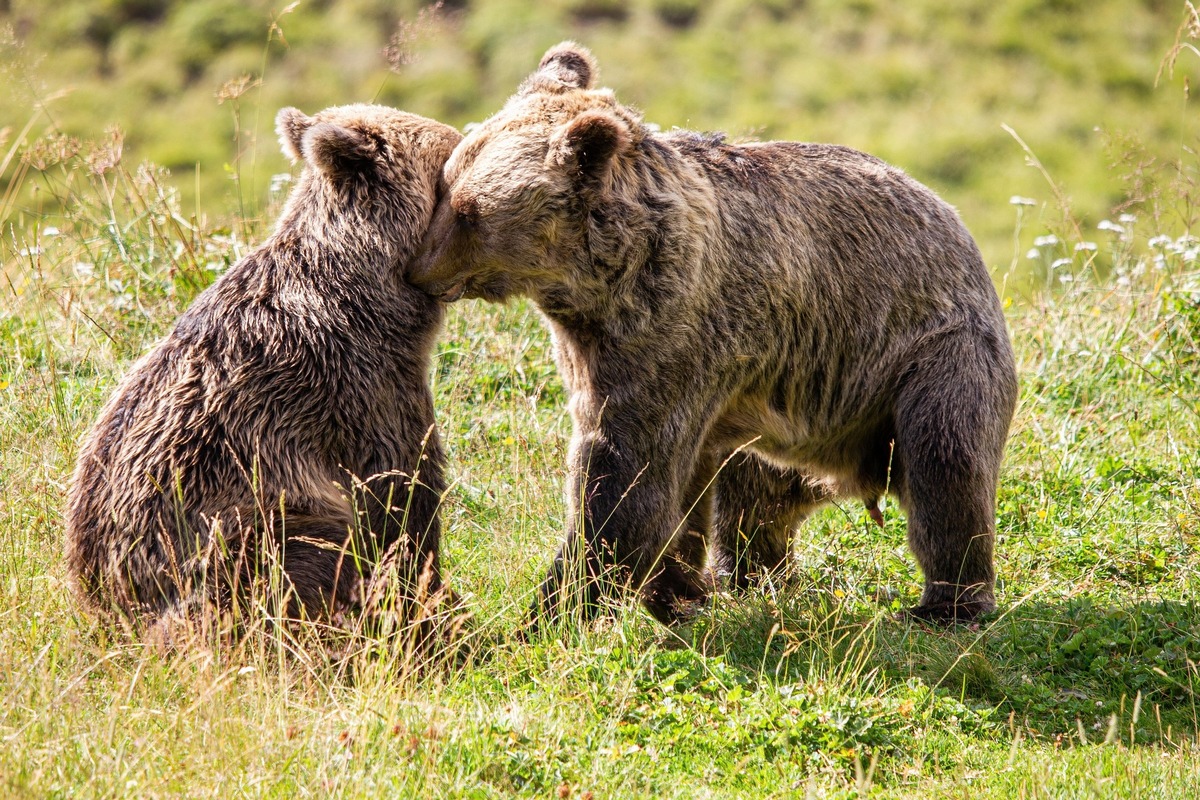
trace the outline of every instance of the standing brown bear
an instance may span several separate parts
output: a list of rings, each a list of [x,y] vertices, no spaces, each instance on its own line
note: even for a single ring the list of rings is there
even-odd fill
[[[66,558],[75,586],[89,603],[159,637],[172,637],[175,626],[211,604],[224,607],[270,579],[272,562],[282,568],[282,614],[327,619],[363,605],[367,579],[384,563],[399,576],[396,588],[404,602],[422,603],[439,595],[438,544],[443,462],[426,375],[443,314],[438,304],[403,281],[404,270],[435,208],[442,166],[461,136],[452,128],[431,120],[379,106],[355,105],[327,109],[310,118],[292,107],[278,113],[277,127],[284,153],[305,166],[273,235],[199,296],[164,341],[138,362],[123,380],[84,443],[69,497]]]
[[[562,603],[568,566],[584,563],[586,608],[624,584],[640,589],[648,609],[667,622],[706,592],[704,535],[712,529],[740,584],[785,559],[794,525],[809,509],[835,496],[861,497],[873,510],[880,494],[894,492],[908,517],[908,540],[927,580],[915,616],[962,621],[994,608],[994,501],[1001,456],[1017,395],[1014,361],[999,301],[977,247],[953,210],[930,190],[880,160],[844,147],[787,142],[736,144],[686,131],[654,132],[607,90],[593,90],[597,66],[586,49],[565,42],[551,50],[503,109],[464,138],[445,167],[447,185],[409,279],[442,298],[531,296],[551,326],[575,428],[569,456],[569,534],[541,591],[540,608],[553,614]]]

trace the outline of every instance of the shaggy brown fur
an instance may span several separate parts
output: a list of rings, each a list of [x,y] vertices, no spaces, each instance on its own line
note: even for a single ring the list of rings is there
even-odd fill
[[[82,448],[67,511],[67,564],[78,590],[92,605],[159,632],[213,602],[223,607],[267,575],[272,554],[280,560],[289,597],[285,613],[322,619],[363,604],[366,578],[385,557],[400,574],[403,597],[438,593],[439,502],[443,491],[443,462],[426,375],[443,314],[438,304],[403,281],[403,272],[435,206],[442,165],[461,136],[453,129],[432,120],[378,106],[332,107],[310,118],[293,108],[280,111],[276,124],[285,154],[305,166],[273,235],[199,296],[166,338],[132,368],[104,409]]]
[[[704,534],[712,529],[739,585],[786,559],[794,526],[808,510],[836,495],[862,498],[869,506],[890,490],[907,513],[909,544],[926,576],[925,592],[913,613],[935,619],[968,619],[993,608],[994,498],[1002,452],[1017,394],[1014,362],[998,298],[973,240],[952,208],[900,170],[845,147],[787,142],[728,144],[718,136],[654,132],[607,90],[593,90],[596,68],[588,51],[568,42],[550,50],[506,107],[465,137],[445,166],[447,186],[409,279],[443,299],[470,296],[499,300],[516,293],[533,297],[550,324],[576,430],[570,450],[568,500],[572,528],[540,595],[544,610],[558,607],[565,570],[582,546],[591,602],[625,582],[640,588],[651,612],[665,621],[707,591]]]

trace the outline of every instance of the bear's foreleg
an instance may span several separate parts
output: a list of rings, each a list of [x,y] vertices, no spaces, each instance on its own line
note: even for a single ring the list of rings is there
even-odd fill
[[[642,600],[648,611],[664,625],[678,622],[696,612],[700,603],[708,598],[716,587],[715,572],[709,567],[709,543],[713,522],[714,503],[716,492],[716,456],[712,451],[703,451],[697,459],[691,480],[683,496],[682,508],[683,526],[675,531],[657,569],[651,573],[642,590]]]
[[[362,485],[358,506],[361,510],[359,538],[365,562],[372,567],[378,564],[387,565],[389,579],[395,582],[387,591],[417,605],[425,604],[442,590],[439,553],[441,529],[438,511],[443,491],[440,469],[413,476],[397,471],[373,477]]]
[[[687,534],[689,516],[703,524],[704,511],[684,515],[685,484],[695,475],[696,449],[672,445],[661,427],[608,409],[605,418],[618,421],[598,429],[586,428],[572,441],[568,485],[568,532],[540,591],[535,612],[550,622],[568,607],[576,607],[585,618],[596,616],[604,601],[617,600],[631,591],[640,591],[649,611],[663,622],[674,620],[678,604],[704,595],[704,570],[695,568],[695,563],[702,564],[703,540],[693,544]],[[675,436],[677,442],[698,441],[698,436]]]

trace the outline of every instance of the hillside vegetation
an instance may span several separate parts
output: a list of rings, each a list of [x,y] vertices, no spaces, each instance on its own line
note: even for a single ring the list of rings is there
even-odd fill
[[[447,2],[434,10],[408,0],[65,0],[4,0],[0,20],[20,46],[7,47],[9,75],[0,88],[0,127],[8,126],[10,145],[30,122],[25,142],[56,130],[85,140],[97,138],[108,125],[119,126],[130,163],[148,160],[168,169],[184,198],[183,211],[220,214],[235,197],[244,213],[259,214],[272,175],[285,169],[270,127],[276,109],[291,104],[311,112],[327,105],[378,100],[460,126],[494,112],[547,47],[563,38],[576,38],[596,51],[604,81],[658,125],[723,130],[733,136],[838,142],[870,151],[908,170],[959,206],[998,273],[1011,268],[1013,216],[1004,206],[1010,195],[1052,199],[1043,175],[1026,167],[1024,151],[1003,125],[1019,134],[1066,193],[1084,230],[1113,214],[1115,206],[1144,197],[1138,178],[1152,160],[1171,162],[1197,135],[1184,106],[1184,84],[1200,78],[1194,58],[1154,86],[1185,9],[1174,0],[988,0],[889,2],[878,0],[579,0]],[[1055,201],[1043,224],[1059,225],[1063,211]],[[39,205],[24,196],[11,212]]]
[[[398,2],[300,3],[270,35],[268,7],[252,0],[0,2],[22,44],[6,50],[0,254],[0,797],[456,797],[1191,798],[1200,796],[1200,244],[1195,234],[1197,139],[1182,87],[1200,65],[1200,18],[1172,49],[1185,5],[1107,2],[932,3],[640,0],[451,3],[435,16]],[[261,621],[235,643],[213,639],[163,654],[90,617],[69,591],[62,562],[62,503],[81,439],[121,376],[203,289],[266,234],[289,184],[269,126],[276,108],[379,99],[462,125],[495,109],[548,44],[569,35],[595,48],[609,83],[657,123],[854,143],[902,165],[959,205],[986,247],[1011,325],[1022,388],[1000,485],[997,518],[998,611],[978,625],[936,629],[896,616],[918,597],[921,578],[904,543],[904,516],[889,502],[879,529],[856,502],[831,506],[803,525],[789,573],[745,595],[719,594],[693,624],[668,631],[631,603],[619,617],[523,640],[515,634],[563,529],[563,474],[569,425],[545,327],[528,303],[453,305],[432,378],[453,482],[445,506],[445,573],[475,614],[461,641],[416,664],[390,642],[368,638],[337,654]],[[406,22],[391,73],[380,51],[400,20]],[[1174,52],[1177,70],[1153,89],[1161,60]]]

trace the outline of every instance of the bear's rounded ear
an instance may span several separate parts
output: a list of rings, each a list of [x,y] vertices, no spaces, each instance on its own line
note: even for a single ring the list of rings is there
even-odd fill
[[[303,137],[301,150],[307,162],[332,179],[363,172],[371,167],[378,152],[378,146],[374,139],[358,131],[331,123],[316,123],[309,128]]]
[[[629,148],[632,144],[632,137],[627,123],[610,113],[598,110],[589,110],[579,115],[552,135],[547,161],[552,166],[576,169],[581,175],[594,177],[603,173],[615,155]]]
[[[541,59],[538,69],[526,80],[521,89],[521,93],[528,93],[532,91],[543,91],[560,92],[570,89],[589,89],[594,86],[598,71],[597,63],[588,49],[572,41],[564,41],[549,49]]]
[[[312,124],[313,120],[298,109],[291,107],[287,107],[280,110],[276,117],[276,130],[283,153],[293,162],[299,161],[303,159],[302,141],[304,134]]]

